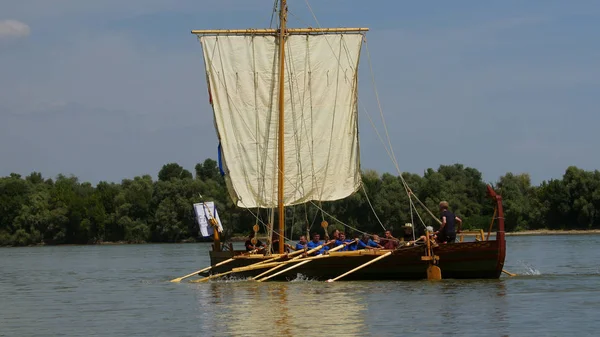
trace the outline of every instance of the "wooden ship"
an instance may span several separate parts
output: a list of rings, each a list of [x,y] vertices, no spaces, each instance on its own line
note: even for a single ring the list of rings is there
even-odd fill
[[[276,253],[270,254],[223,249],[219,233],[222,229],[210,208],[206,208],[208,228],[214,237],[210,258],[211,266],[173,280],[177,282],[193,276],[204,276],[191,281],[200,282],[227,276],[248,278],[259,281],[295,279],[299,273],[310,279],[327,281],[348,280],[394,280],[451,278],[464,279],[498,279],[503,271],[506,248],[501,196],[488,185],[487,193],[496,207],[491,225],[497,220],[495,239],[490,239],[491,226],[486,238],[482,230],[477,241],[436,244],[430,240],[428,231],[422,245],[401,245],[395,250],[373,250],[339,251],[343,246],[332,247],[327,254],[313,256],[319,248],[289,253],[285,251],[285,207],[299,204],[338,200],[356,193],[362,185],[361,178],[358,127],[358,66],[362,44],[368,28],[287,28],[287,0],[279,2],[279,27],[275,29],[221,30],[194,30],[202,45],[208,90],[219,142],[219,156],[229,194],[236,205],[249,209],[273,209],[270,224],[274,223],[274,213],[278,215],[278,230],[266,224],[269,239],[272,233],[279,237]],[[403,180],[409,198],[417,198]],[[260,230],[256,216],[255,234]],[[327,234],[327,222],[323,226]]]

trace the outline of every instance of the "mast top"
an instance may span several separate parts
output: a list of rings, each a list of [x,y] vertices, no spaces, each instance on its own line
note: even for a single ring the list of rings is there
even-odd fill
[[[234,34],[243,35],[276,35],[279,33],[279,29],[240,29],[216,30],[192,30],[191,33],[197,35],[236,35]],[[285,29],[286,35],[293,34],[316,34],[339,33],[357,33],[369,31],[369,28],[312,28],[295,28]]]

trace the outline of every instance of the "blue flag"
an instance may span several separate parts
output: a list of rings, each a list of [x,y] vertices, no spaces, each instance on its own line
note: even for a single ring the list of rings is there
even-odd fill
[[[225,174],[225,173],[223,169],[222,160],[222,147],[220,142],[219,141],[218,148],[218,165],[220,173],[223,177]]]

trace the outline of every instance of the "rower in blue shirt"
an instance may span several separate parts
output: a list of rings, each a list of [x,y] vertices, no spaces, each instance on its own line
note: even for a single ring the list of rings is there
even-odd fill
[[[359,238],[357,234],[354,234],[354,240],[346,239],[346,242],[350,242],[348,246],[347,245],[347,250],[350,251],[356,251],[357,249],[357,242]]]
[[[354,245],[354,248],[356,247],[356,244],[354,240],[350,240],[345,238],[345,233],[339,233],[338,239],[334,241],[336,242],[335,243],[334,247],[340,246],[341,245],[345,245],[345,247],[338,250],[339,251],[346,251],[350,250],[350,246]],[[352,249],[352,250],[356,250],[354,249]]]
[[[307,241],[306,236],[302,235],[299,239],[299,242],[296,244],[295,249],[296,250],[304,250],[307,246]]]
[[[326,245],[330,243],[328,242],[324,242],[320,241],[320,234],[316,233],[313,234],[313,239],[309,242],[307,244],[307,248],[310,250],[319,246],[319,245],[323,245],[323,248],[322,248],[315,253],[315,255],[325,254],[323,253],[330,248]]]
[[[358,243],[358,248],[356,249],[379,249],[384,247],[371,240],[367,234],[364,234],[361,239]]]

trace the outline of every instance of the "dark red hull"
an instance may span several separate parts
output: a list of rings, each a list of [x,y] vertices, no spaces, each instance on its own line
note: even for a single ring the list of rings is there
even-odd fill
[[[434,248],[434,252],[439,258],[439,265],[444,279],[450,278],[459,279],[497,279],[501,275],[505,257],[505,240],[495,241],[468,242],[448,244],[443,244],[438,247]],[[427,279],[428,262],[420,260],[427,250],[424,246],[398,249],[391,255],[346,276],[341,280],[410,280]],[[311,279],[324,280],[336,277],[379,256],[375,255],[336,256],[333,252],[330,257],[314,260],[290,271],[277,276],[269,280],[288,280],[297,278],[299,274]],[[247,266],[263,259],[242,258],[212,270],[213,274],[229,271],[233,268]],[[233,252],[211,252],[211,265],[232,258]],[[255,276],[269,269],[265,268],[228,275],[242,278]]]
[[[496,240],[443,244],[433,248],[433,254],[439,258],[438,266],[441,268],[442,278],[467,279],[498,279],[502,273],[505,259],[506,251],[502,198],[488,184],[486,193],[495,203],[495,210],[492,225],[497,221]],[[403,247],[394,251],[392,255],[380,259],[346,276],[341,280],[406,280],[427,279],[427,271],[430,261],[425,261],[421,258],[427,255],[427,248],[424,246]],[[269,279],[272,280],[286,280],[295,279],[300,274],[311,279],[326,280],[337,277],[378,257],[381,253],[370,253],[366,252],[362,255],[338,253],[333,252],[327,257],[312,260],[298,267]],[[211,274],[227,272],[237,267],[244,267],[264,260],[265,256],[241,256],[244,252],[220,252],[210,251],[211,266],[240,254],[240,257],[229,263],[211,270]],[[227,274],[236,277],[252,277],[265,272],[268,268]],[[284,270],[294,264],[290,264],[278,271]],[[483,240],[483,231],[479,239]]]

